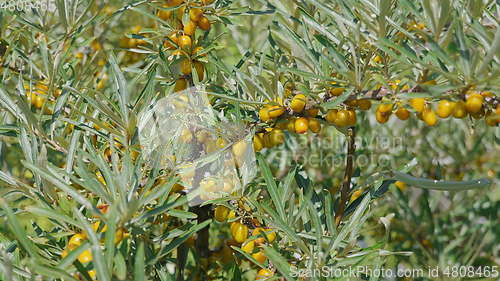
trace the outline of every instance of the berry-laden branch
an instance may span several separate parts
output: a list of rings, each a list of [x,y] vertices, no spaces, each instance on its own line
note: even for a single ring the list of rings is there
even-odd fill
[[[336,221],[337,227],[342,220],[347,202],[349,198],[350,188],[353,171],[355,148],[356,150],[355,143],[355,131],[354,127],[350,127],[347,132],[347,153],[346,166],[341,193],[341,199],[340,204],[338,210],[336,214]]]

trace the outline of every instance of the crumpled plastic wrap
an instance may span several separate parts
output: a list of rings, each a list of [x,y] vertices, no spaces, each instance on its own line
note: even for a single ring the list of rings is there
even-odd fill
[[[179,176],[191,206],[198,205],[206,201],[220,198],[239,193],[256,175],[256,161],[252,143],[253,134],[245,128],[244,124],[222,120],[217,116],[210,104],[206,93],[203,89],[191,88],[184,91],[173,93],[159,100],[139,115],[139,136],[143,153],[150,157],[160,155],[163,167],[174,172]]]

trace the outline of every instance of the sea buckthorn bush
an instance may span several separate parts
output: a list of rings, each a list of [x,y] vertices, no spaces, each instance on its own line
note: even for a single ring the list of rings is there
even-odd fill
[[[286,1],[264,0],[47,1],[49,5],[33,5],[14,0],[0,8],[0,280],[162,280],[455,280],[498,279],[498,211],[500,195],[498,186],[500,99],[498,3],[490,0],[395,1],[385,0]],[[181,100],[170,99],[177,115],[188,114],[192,95],[208,103],[198,110],[212,117],[204,129],[194,122],[187,128],[158,128],[169,153],[148,152],[141,126],[147,113],[173,94]],[[219,160],[231,167],[242,188],[234,189],[235,179],[217,181],[208,177],[211,166],[197,159],[206,155],[213,162]],[[205,192],[225,191],[216,197],[200,194],[201,205],[190,200],[195,183]],[[396,276],[376,276],[374,269],[390,270]],[[420,277],[413,269],[425,269]],[[179,155],[193,162],[180,162]],[[175,121],[186,116],[168,116]],[[182,144],[167,143],[173,138]]]

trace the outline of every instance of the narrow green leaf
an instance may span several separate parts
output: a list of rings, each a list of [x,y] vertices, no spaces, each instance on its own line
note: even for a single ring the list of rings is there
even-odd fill
[[[144,242],[140,242],[139,246],[136,252],[135,258],[134,269],[134,280],[138,281],[142,281],[146,280],[145,277],[145,259]]]
[[[397,180],[404,182],[408,185],[425,189],[442,190],[453,191],[466,190],[480,188],[485,188],[491,185],[491,180],[487,179],[482,179],[466,181],[451,181],[435,180],[423,178],[418,178],[405,173],[394,171],[394,175]]]

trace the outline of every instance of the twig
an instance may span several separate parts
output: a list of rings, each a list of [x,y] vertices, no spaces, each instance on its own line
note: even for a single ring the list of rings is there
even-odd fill
[[[336,221],[337,227],[342,220],[347,202],[349,197],[351,182],[353,171],[354,160],[355,146],[355,131],[354,127],[350,127],[347,132],[347,140],[348,144],[347,151],[346,167],[343,181],[343,185],[341,191],[341,198],[339,207],[335,217],[336,217]]]

